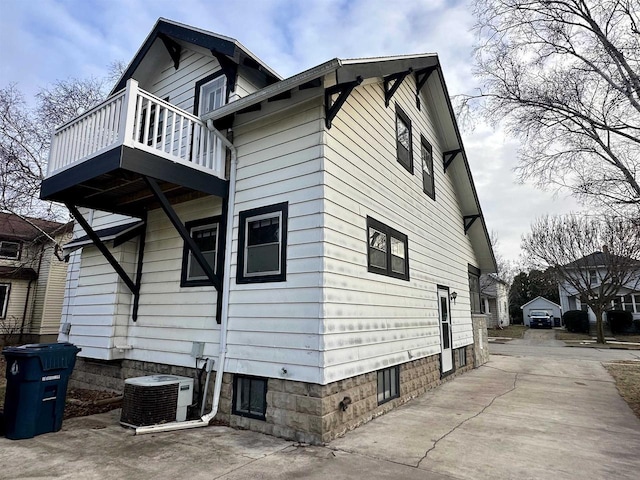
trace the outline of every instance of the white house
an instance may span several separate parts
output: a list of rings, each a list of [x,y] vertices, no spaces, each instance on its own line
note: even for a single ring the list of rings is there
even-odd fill
[[[508,296],[509,284],[494,274],[483,274],[480,278],[481,304],[481,310],[487,317],[487,326],[490,328],[504,327],[510,324],[508,301]]]
[[[623,287],[618,291],[616,297],[611,303],[610,308],[614,310],[623,310],[631,312],[634,320],[640,319],[640,265],[638,271],[635,275],[628,275],[630,277]],[[605,265],[606,260],[602,252],[595,252],[575,262],[585,285],[589,283],[592,288],[597,290],[607,276],[608,269]],[[590,323],[596,323],[596,317],[594,313],[581,296],[578,291],[566,282],[561,282],[559,285],[560,304],[563,312],[570,310],[583,310],[588,311],[589,315]]]
[[[49,170],[41,191],[41,197],[66,203],[80,223],[69,249],[70,262],[60,338],[82,347],[74,380],[119,389],[124,378],[158,372],[190,375],[209,358],[215,374],[211,415],[232,425],[311,442],[327,441],[440,383],[448,375],[465,371],[488,355],[477,280],[482,272],[495,272],[495,260],[437,54],[355,59],[333,59],[284,80],[234,39],[160,18],[107,101],[55,131]]]
[[[558,327],[562,325],[562,311],[561,306],[541,296],[539,296],[534,299],[522,305],[524,323],[526,326],[530,326],[530,312],[533,310],[542,310],[548,312],[553,318],[553,325]]]

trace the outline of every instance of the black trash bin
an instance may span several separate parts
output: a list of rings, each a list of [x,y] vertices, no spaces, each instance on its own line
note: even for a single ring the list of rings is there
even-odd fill
[[[68,381],[75,365],[76,355],[81,349],[70,343],[32,344],[15,347],[6,347],[1,351],[6,360],[6,386],[4,410],[5,436],[10,439],[26,439],[41,434],[60,430],[63,418]]]

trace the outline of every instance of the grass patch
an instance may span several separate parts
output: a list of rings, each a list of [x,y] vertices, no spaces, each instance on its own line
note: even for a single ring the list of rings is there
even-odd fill
[[[625,342],[629,342],[640,343],[640,335],[616,335],[615,337],[617,341]]]
[[[564,331],[560,331],[556,330],[556,340],[562,340],[560,341],[569,340],[591,340],[594,338],[588,334],[582,333],[575,333]]]
[[[488,337],[499,337],[518,338],[522,338],[525,331],[529,329],[529,327],[522,325],[510,325],[501,329],[487,329]]]
[[[628,361],[621,361],[603,365],[613,377],[620,394],[624,399],[638,418],[640,418],[640,362]]]

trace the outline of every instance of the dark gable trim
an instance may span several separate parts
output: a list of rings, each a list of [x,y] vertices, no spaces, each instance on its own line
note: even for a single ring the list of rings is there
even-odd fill
[[[239,225],[237,263],[237,269],[236,282],[240,284],[278,282],[286,281],[286,273],[288,221],[288,202],[284,202],[278,204],[246,210],[239,213]],[[247,219],[255,216],[278,212],[282,212],[281,231],[280,273],[273,275],[266,275],[244,276],[245,257],[246,225]]]
[[[216,223],[218,225],[216,253],[216,268],[214,273],[221,279],[223,267],[220,262],[220,250],[224,250],[224,245],[221,241],[221,229],[222,223],[221,221],[222,217],[220,216],[209,217],[196,220],[185,223],[185,227],[190,234],[191,228],[203,225],[212,224]],[[187,280],[188,259],[190,252],[187,245],[183,241],[183,251],[181,273],[181,279],[180,286],[183,287],[206,286],[214,286],[210,279],[192,280]],[[222,258],[224,258],[224,254],[223,252]]]

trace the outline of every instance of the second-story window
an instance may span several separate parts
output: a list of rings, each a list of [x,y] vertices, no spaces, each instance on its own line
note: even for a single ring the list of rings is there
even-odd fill
[[[411,122],[408,116],[404,113],[400,107],[396,105],[396,128],[397,160],[406,170],[413,174],[412,143],[412,139]]]
[[[421,155],[423,175],[423,191],[433,199],[435,199],[435,191],[434,187],[435,183],[434,178],[433,164],[432,147],[425,137],[421,135]]]
[[[20,243],[11,241],[0,241],[0,258],[9,259],[20,259]]]
[[[203,83],[198,82],[199,92],[198,115],[202,116],[222,106],[226,103],[226,75],[219,75],[210,80],[204,79]]]

